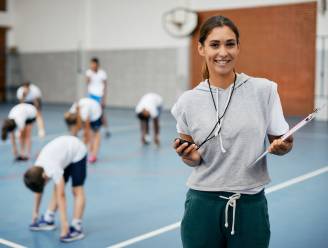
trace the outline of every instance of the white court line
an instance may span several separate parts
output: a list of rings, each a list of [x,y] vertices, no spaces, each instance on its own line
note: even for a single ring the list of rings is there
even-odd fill
[[[27,247],[23,246],[20,245],[7,240],[3,239],[0,238],[0,244],[3,244],[9,247],[14,248],[25,248]]]
[[[178,222],[173,224],[172,224],[156,230],[145,234],[128,240],[108,247],[106,248],[118,248],[125,247],[138,242],[161,234],[178,228],[180,227],[180,222]]]
[[[274,186],[270,187],[265,190],[265,194],[268,194],[282,189],[301,182],[324,173],[328,172],[328,166],[327,166],[303,175],[298,177],[296,177],[287,181]]]
[[[178,222],[161,228],[156,230],[136,237],[116,244],[106,247],[109,248],[122,248],[128,246],[146,239],[148,239],[166,232],[171,231],[180,227],[181,222]],[[265,194],[269,194],[276,191],[283,189],[295,184],[302,182],[311,178],[327,172],[328,172],[328,166],[326,166],[319,169],[295,178],[288,180],[284,182],[268,188],[265,190]]]

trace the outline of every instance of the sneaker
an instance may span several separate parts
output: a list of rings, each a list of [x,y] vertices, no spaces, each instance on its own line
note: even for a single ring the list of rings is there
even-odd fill
[[[67,235],[60,238],[60,241],[63,242],[70,242],[82,239],[84,238],[84,235],[82,230],[78,230],[76,229],[72,226],[71,226],[69,231]]]
[[[92,164],[96,162],[97,160],[96,156],[91,156],[93,155],[89,156],[88,161],[88,162]]]
[[[16,162],[23,162],[29,160],[29,158],[24,156],[19,155],[19,157],[18,155],[15,159]]]
[[[44,216],[41,216],[41,219],[36,221],[37,222],[32,223],[29,227],[30,230],[35,231],[47,231],[54,230],[56,227],[54,221],[50,222],[48,222],[44,220]]]

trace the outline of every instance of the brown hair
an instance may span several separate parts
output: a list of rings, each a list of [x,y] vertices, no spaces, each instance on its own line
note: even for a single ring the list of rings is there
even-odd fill
[[[199,34],[199,40],[198,40],[203,46],[207,37],[212,30],[217,27],[222,27],[226,26],[230,28],[234,33],[236,37],[237,43],[238,45],[239,43],[239,31],[237,27],[229,18],[222,16],[213,16],[209,18],[202,24]],[[202,75],[204,80],[209,78],[209,73],[206,62],[205,61],[202,67]]]
[[[3,124],[2,129],[1,138],[4,142],[7,139],[8,133],[9,132],[13,131],[16,127],[16,124],[14,120],[12,119],[6,119]]]
[[[24,177],[23,179],[26,186],[28,188],[32,191],[38,193],[42,193],[45,185],[46,184],[46,180],[43,175],[44,171],[45,170],[41,167],[37,166],[33,166],[27,170],[24,175]]]
[[[27,81],[27,80],[23,82],[22,86],[27,87],[29,87],[31,85],[30,81]]]
[[[100,64],[99,59],[97,57],[93,57],[93,59],[92,57],[90,61],[97,64],[98,66]]]
[[[66,112],[64,115],[65,123],[66,121],[67,126],[69,126],[77,124],[77,113]]]

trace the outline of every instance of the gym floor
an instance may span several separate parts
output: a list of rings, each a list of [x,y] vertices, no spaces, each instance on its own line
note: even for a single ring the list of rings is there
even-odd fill
[[[39,150],[54,137],[67,133],[62,114],[69,108],[64,105],[44,105],[43,112],[46,126],[47,136],[41,140],[36,135],[36,126],[34,130],[31,161],[22,163],[14,163],[9,141],[0,144],[0,248],[2,243],[14,242],[8,247],[80,247],[112,247],[175,248],[182,247],[180,239],[179,222],[183,214],[185,195],[188,190],[185,183],[192,169],[182,163],[171,147],[172,140],[176,137],[175,122],[169,112],[164,112],[161,117],[161,148],[151,145],[142,147],[140,141],[139,124],[132,109],[106,109],[112,136],[108,139],[103,138],[98,163],[88,166],[88,177],[85,185],[87,201],[83,224],[86,235],[85,239],[68,244],[62,244],[59,240],[59,228],[54,231],[44,232],[32,232],[27,228],[30,223],[33,203],[33,194],[23,185],[22,176],[25,170],[32,164]],[[271,226],[271,237],[270,248],[303,248],[314,247],[319,248],[328,247],[328,217],[327,210],[328,198],[327,194],[328,184],[328,123],[315,120],[295,134],[294,147],[292,152],[283,157],[268,155],[268,162],[272,182],[266,189],[268,201]],[[50,182],[46,188],[41,207],[43,213],[46,209],[52,188]],[[3,103],[0,107],[0,122],[6,117],[12,105]],[[72,195],[68,184],[67,190],[69,217],[72,215]],[[290,125],[295,124],[301,118],[287,118]],[[57,214],[56,222],[59,227],[59,219]]]

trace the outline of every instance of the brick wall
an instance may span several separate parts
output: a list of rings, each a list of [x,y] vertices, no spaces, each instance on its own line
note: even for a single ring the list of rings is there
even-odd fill
[[[240,32],[241,50],[236,68],[237,72],[243,72],[249,75],[259,77],[265,77],[278,83],[279,87],[279,92],[283,106],[286,115],[305,115],[313,109],[314,105],[315,60],[316,26],[316,14],[317,8],[316,3],[307,3],[262,7],[223,10],[200,12],[199,15],[201,24],[209,17],[215,15],[223,15],[228,17],[233,20],[238,27]],[[191,76],[192,88],[201,81],[201,70],[202,60],[197,51],[198,35],[199,28],[197,29],[192,39],[191,52]]]

